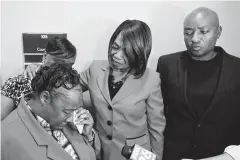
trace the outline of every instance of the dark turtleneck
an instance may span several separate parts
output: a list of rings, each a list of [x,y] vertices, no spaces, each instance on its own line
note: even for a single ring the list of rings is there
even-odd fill
[[[214,94],[217,87],[221,69],[222,63],[222,53],[217,53],[217,55],[212,59],[208,61],[201,61],[195,60],[188,56],[188,60],[187,89],[187,95],[188,105],[193,109],[195,114],[197,118],[200,118],[204,112],[209,106]]]

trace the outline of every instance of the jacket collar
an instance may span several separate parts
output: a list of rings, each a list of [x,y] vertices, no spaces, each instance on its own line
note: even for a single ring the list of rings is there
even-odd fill
[[[46,146],[46,150],[47,156],[48,157],[54,160],[72,160],[71,156],[66,152],[64,150],[46,131],[44,129],[35,118],[27,106],[26,103],[23,98],[22,98],[19,105],[17,109],[18,114],[20,118],[28,130],[32,137],[35,141],[38,146]]]
[[[110,66],[111,65],[107,64],[103,66],[102,65],[101,69],[103,72],[97,77],[97,81],[99,89],[100,89],[102,94],[105,99],[111,106],[123,99],[127,97],[132,93],[141,87],[142,79],[142,77],[138,79],[136,79],[131,73],[128,77],[123,85],[117,93],[113,98],[111,101],[110,96],[108,84],[108,78],[110,70]]]
[[[222,94],[228,85],[229,80],[231,77],[233,72],[230,72],[229,70],[229,66],[231,66],[231,62],[229,56],[229,54],[225,52],[225,51],[222,47],[216,46],[214,49],[218,54],[222,54],[222,64],[220,70],[220,76],[217,87],[212,100],[211,101],[210,105],[206,111],[204,113],[201,118],[202,121],[210,110],[212,110],[215,105],[217,101],[222,95]],[[180,55],[180,58],[178,62],[179,78],[179,82],[180,88],[183,94],[185,103],[188,104],[187,97],[187,75],[188,57],[188,53],[187,51],[183,51]],[[187,105],[186,105],[190,114],[193,116],[191,117],[195,117],[192,111],[191,106]]]

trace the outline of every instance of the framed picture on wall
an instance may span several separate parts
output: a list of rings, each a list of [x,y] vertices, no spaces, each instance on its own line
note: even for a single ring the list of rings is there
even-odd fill
[[[23,42],[23,46],[24,64],[25,69],[27,65],[32,64],[41,64],[42,62],[42,57],[45,52],[45,49],[49,39],[51,39],[55,37],[62,37],[67,38],[67,34],[65,33],[22,33]]]

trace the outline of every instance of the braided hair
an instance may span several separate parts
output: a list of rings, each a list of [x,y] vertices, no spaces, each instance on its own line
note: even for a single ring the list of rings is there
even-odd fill
[[[46,47],[46,54],[48,54],[57,58],[64,59],[68,59],[73,57],[76,56],[76,52],[77,52],[75,47],[67,38],[61,37],[55,37],[51,39],[50,39],[47,44]]]
[[[48,66],[43,66],[36,72],[36,76],[32,79],[31,84],[32,90],[31,97],[33,98],[38,95],[42,92],[44,91],[48,91],[52,96],[54,98],[58,96],[60,96],[54,92],[56,88],[62,87],[68,90],[69,90],[80,84],[80,80],[78,72],[74,69],[72,67],[70,64],[63,62],[56,62],[54,63],[53,63]]]

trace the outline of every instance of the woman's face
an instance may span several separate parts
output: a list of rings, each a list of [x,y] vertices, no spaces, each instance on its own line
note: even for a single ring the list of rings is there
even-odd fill
[[[63,98],[57,98],[53,100],[52,99],[51,107],[49,107],[49,112],[48,110],[49,115],[48,116],[50,117],[49,120],[50,125],[54,128],[56,128],[60,129],[65,126],[68,122],[73,122],[72,116],[74,111],[77,110],[83,106],[82,91],[80,85],[79,85],[69,90],[63,88],[63,87],[58,88],[59,92],[61,92],[65,94],[66,98],[62,97]]]
[[[110,55],[109,60],[110,65],[114,71],[115,70],[125,71],[129,69],[129,64],[128,60],[126,56],[125,50],[122,40],[122,35],[120,32],[119,34],[113,43],[111,47]]]

